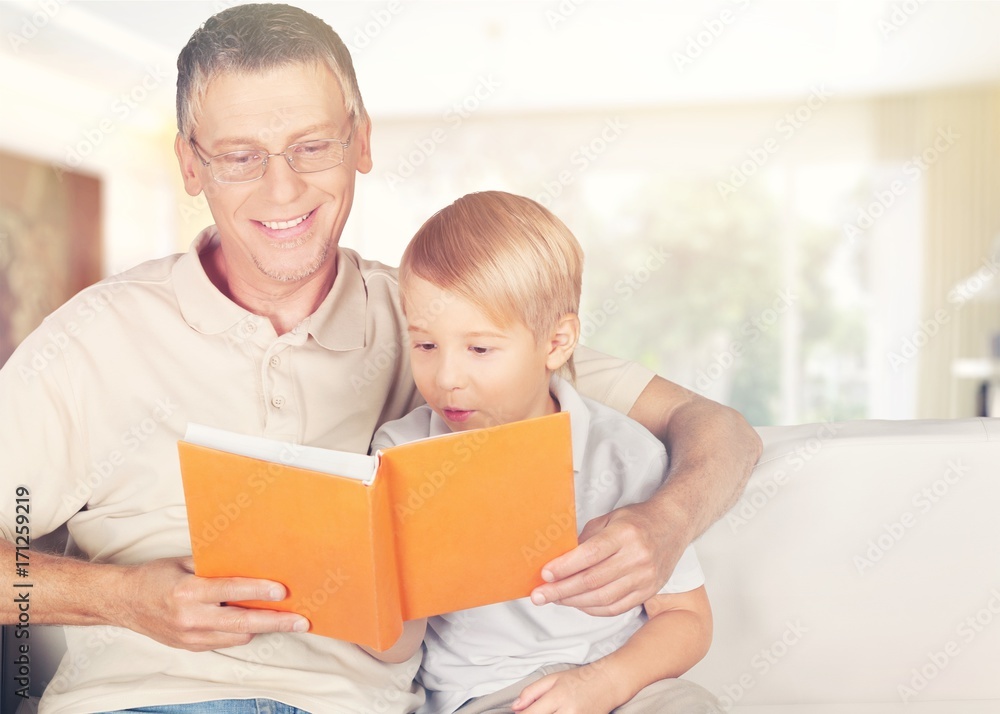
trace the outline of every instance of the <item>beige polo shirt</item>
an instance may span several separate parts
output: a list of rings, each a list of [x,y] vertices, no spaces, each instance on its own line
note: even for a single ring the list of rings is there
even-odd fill
[[[364,453],[375,430],[386,421],[399,418],[421,403],[409,373],[408,351],[400,347],[406,326],[398,303],[396,269],[363,259],[349,249],[338,250],[338,274],[330,293],[316,312],[287,334],[278,336],[267,319],[251,314],[222,295],[207,278],[197,253],[218,238],[213,228],[204,231],[188,253],[152,261],[86,289],[49,317],[19,348],[0,372],[0,481],[8,496],[0,499],[0,535],[15,540],[15,487],[25,485],[30,492],[31,534],[37,538],[66,522],[78,550],[88,559],[125,564],[191,554],[176,447],[189,421],[251,434]],[[106,627],[66,628],[69,652],[42,700],[42,713],[81,712],[230,698],[269,697],[309,711],[350,714],[408,712],[420,704],[424,694],[411,683],[419,658],[397,665],[382,664],[350,644],[310,634],[259,635],[249,645],[198,654],[172,648],[125,629]],[[652,376],[644,368],[584,351],[577,357],[580,390],[626,412]]]

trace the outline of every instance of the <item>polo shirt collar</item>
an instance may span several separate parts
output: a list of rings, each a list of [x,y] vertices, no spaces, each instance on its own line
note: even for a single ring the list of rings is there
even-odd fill
[[[558,402],[562,412],[569,412],[570,416],[574,472],[579,472],[583,465],[589,431],[590,411],[579,394],[569,383],[553,373],[550,379],[550,391],[555,397]],[[435,436],[449,433],[450,429],[445,421],[435,412],[431,411],[429,427],[429,436]]]
[[[217,227],[211,226],[202,231],[194,240],[188,252],[180,257],[173,267],[173,278],[180,311],[186,322],[193,328],[205,334],[219,334],[232,328],[253,313],[235,303],[218,290],[208,277],[201,262],[200,254],[219,240]],[[331,290],[314,313],[301,322],[296,330],[304,330],[327,350],[350,350],[364,347],[367,304],[367,291],[358,265],[345,250],[338,249],[338,273]]]
[[[227,331],[251,313],[230,300],[217,289],[208,277],[200,260],[200,253],[219,240],[215,226],[210,226],[199,233],[186,253],[180,257],[174,265],[172,275],[179,307],[184,320],[194,329],[205,334],[217,334]]]
[[[329,350],[342,351],[364,348],[366,341],[366,330],[368,303],[367,288],[359,266],[352,253],[338,248],[337,261],[337,274],[330,291],[314,313],[300,323],[301,328],[307,330],[321,346]]]

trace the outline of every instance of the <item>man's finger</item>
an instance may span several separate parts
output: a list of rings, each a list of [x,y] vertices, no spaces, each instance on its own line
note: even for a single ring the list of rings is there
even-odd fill
[[[196,597],[203,602],[210,603],[220,603],[253,600],[276,602],[285,599],[287,592],[284,586],[276,582],[258,579],[234,578],[198,578],[200,591]]]
[[[583,541],[574,549],[552,560],[542,568],[542,578],[550,583],[567,578],[590,568],[613,556],[620,546],[609,538],[595,537]]]
[[[217,631],[227,633],[250,634],[258,634],[274,632],[306,632],[309,627],[309,620],[295,613],[252,609],[233,606],[219,608],[218,622],[215,627]]]
[[[543,604],[547,602],[556,602],[561,605],[575,607],[591,614],[619,614],[635,605],[623,603],[640,603],[644,601],[641,595],[633,592],[640,582],[631,573],[616,578],[617,569],[608,564],[604,567],[598,566],[561,581],[540,586],[532,592],[531,599],[534,604]]]
[[[532,592],[531,599],[534,604],[543,604],[547,602],[557,602],[568,605],[567,599],[577,596],[594,595],[585,604],[596,605],[608,604],[600,599],[609,595],[603,590],[618,582],[620,587],[624,587],[631,579],[629,574],[619,576],[619,571],[609,559],[605,558],[597,564],[556,581],[541,585]]]
[[[632,588],[620,581],[616,581],[602,588],[577,595],[564,598],[558,601],[559,605],[576,608],[589,615],[604,617],[619,615],[643,603],[645,599],[633,592]]]

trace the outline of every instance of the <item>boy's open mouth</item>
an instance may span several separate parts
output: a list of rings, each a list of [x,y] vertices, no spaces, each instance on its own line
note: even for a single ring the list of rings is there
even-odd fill
[[[463,410],[451,408],[444,408],[443,411],[445,418],[454,422],[462,422],[468,419],[474,410]]]

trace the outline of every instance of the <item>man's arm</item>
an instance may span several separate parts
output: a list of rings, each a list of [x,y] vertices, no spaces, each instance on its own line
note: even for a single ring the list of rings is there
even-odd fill
[[[309,626],[306,619],[296,614],[225,606],[225,602],[253,599],[276,601],[285,598],[285,587],[269,581],[243,578],[201,578],[193,575],[191,558],[162,559],[135,566],[97,564],[31,550],[30,557],[30,618],[36,624],[107,625],[125,627],[169,646],[200,651],[246,644],[258,633],[304,631]],[[19,610],[14,598],[1,598],[0,617],[4,623],[18,623]],[[9,563],[12,572],[16,551],[10,542],[0,539],[0,562]],[[22,593],[8,581],[8,592]]]
[[[738,412],[707,399],[659,377],[652,378],[628,414],[662,440],[670,457],[666,483],[646,502],[620,508],[587,524],[581,534],[581,546],[547,564],[541,573],[549,583],[536,588],[531,597],[534,603],[554,602],[575,607],[594,615],[617,615],[648,600],[665,584],[685,548],[736,503],[763,448],[759,437]]]

